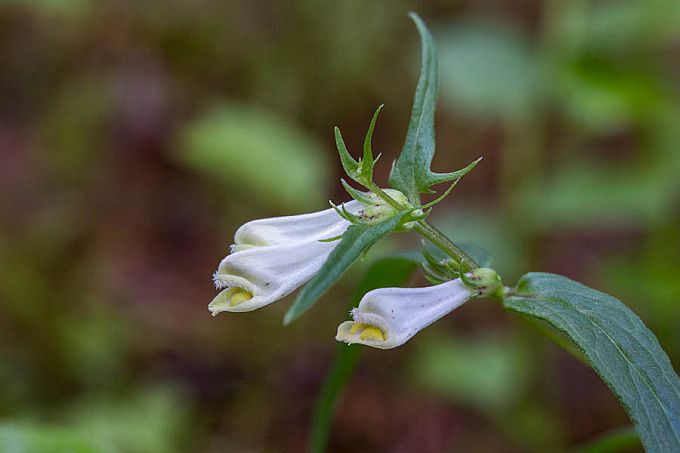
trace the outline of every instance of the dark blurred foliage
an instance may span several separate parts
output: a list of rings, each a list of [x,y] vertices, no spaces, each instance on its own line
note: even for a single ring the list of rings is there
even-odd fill
[[[247,219],[324,209],[326,199],[343,200],[331,129],[337,124],[356,151],[375,106],[386,103],[373,142],[384,158],[376,179],[383,182],[403,140],[418,68],[418,37],[405,12],[415,9],[432,28],[442,53],[436,170],[458,169],[482,154],[485,158],[432,218],[456,240],[481,243],[496,256],[495,265],[508,285],[530,269],[558,272],[614,294],[633,308],[658,336],[676,366],[680,361],[680,177],[680,3],[675,0],[625,1],[342,1],[338,2],[178,0],[162,1],[2,0],[0,7],[0,446],[7,451],[113,451],[136,452],[300,451],[304,447],[312,404],[333,356],[335,326],[343,320],[353,278],[347,278],[302,320],[284,329],[280,321],[288,300],[253,313],[209,316],[207,305],[214,293],[210,277],[237,227]],[[330,439],[331,451],[553,451],[576,445],[629,423],[622,408],[594,372],[549,342],[531,326],[490,302],[472,302],[395,351],[367,351],[337,410]],[[407,248],[419,245],[399,236],[371,252],[376,257],[397,242]]]

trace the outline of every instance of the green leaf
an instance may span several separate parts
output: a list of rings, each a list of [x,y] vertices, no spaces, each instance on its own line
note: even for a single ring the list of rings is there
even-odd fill
[[[660,222],[676,210],[677,193],[680,189],[680,181],[675,176],[680,169],[680,160],[655,156],[651,150],[641,150],[649,161],[643,166],[640,161],[608,163],[604,165],[592,159],[572,157],[570,161],[557,166],[549,180],[538,189],[525,191],[519,193],[525,220],[532,228],[543,229],[596,228],[614,224],[619,225],[646,227],[651,222]]]
[[[317,399],[312,419],[311,433],[309,441],[309,451],[314,453],[326,451],[327,440],[333,413],[336,403],[345,385],[353,373],[362,349],[359,345],[349,345],[339,342],[337,355],[333,365],[326,378],[320,393]],[[403,254],[388,256],[377,260],[368,270],[356,291],[349,308],[356,306],[364,295],[371,290],[383,287],[392,287],[404,284],[420,262],[419,255],[415,254]]]
[[[647,451],[652,452],[680,451],[680,379],[673,369],[669,359],[654,335],[633,312],[614,297],[592,289],[559,275],[540,273],[530,273],[521,278],[513,295],[506,298],[503,304],[507,309],[545,321],[568,336],[583,352],[590,364],[618,397],[628,412]]]
[[[499,118],[510,115],[524,115],[541,98],[542,82],[538,65],[538,55],[532,52],[526,39],[511,28],[499,24],[476,21],[464,21],[451,26],[440,36],[439,45],[441,60],[441,81],[442,101],[457,111],[477,119]]]
[[[180,131],[177,145],[178,159],[188,166],[225,189],[219,192],[230,198],[248,197],[249,202],[265,203],[277,210],[303,210],[313,208],[323,202],[323,188],[328,179],[327,162],[319,143],[287,118],[273,112],[253,106],[234,103],[224,103],[208,109],[187,125]]]
[[[342,275],[349,267],[357,259],[381,238],[395,231],[406,211],[397,214],[389,219],[375,225],[353,225],[349,226],[338,245],[333,251],[317,275],[302,289],[293,305],[289,308],[284,317],[284,324],[288,325],[313,305]]]
[[[62,20],[66,24],[77,23],[91,16],[94,7],[94,3],[88,0],[33,0],[29,1],[21,0],[4,0],[1,5],[24,9],[33,14],[42,15],[49,19],[56,20]]]
[[[506,412],[524,397],[524,392],[531,380],[532,370],[531,356],[518,338],[507,335],[483,335],[467,338],[450,335],[427,334],[421,340],[421,345],[409,358],[409,369],[416,383],[429,391],[455,401],[464,403],[486,414],[501,414]]]
[[[70,422],[71,426],[77,427],[97,440],[106,441],[115,446],[122,452],[151,453],[173,451],[185,434],[184,427],[188,425],[188,410],[179,390],[172,386],[158,386],[140,389],[125,396],[116,397],[99,395],[77,401],[74,405],[59,413],[61,418]]]
[[[434,116],[438,85],[438,62],[437,51],[432,36],[423,22],[415,13],[408,14],[417,26],[421,39],[421,68],[405,142],[399,157],[393,166],[389,181],[391,186],[407,195],[410,201],[416,205],[420,204],[419,194],[431,192],[430,186],[459,178],[475,167],[476,161],[465,169],[448,173],[436,173],[431,171],[431,164],[435,149]]]
[[[5,452],[40,453],[44,452],[63,453],[114,453],[120,451],[87,431],[64,427],[28,424],[1,424],[0,429],[0,451]]]
[[[632,450],[640,447],[640,441],[635,430],[631,427],[626,427],[622,428],[618,428],[606,433],[598,438],[574,449],[571,453],[615,453]]]

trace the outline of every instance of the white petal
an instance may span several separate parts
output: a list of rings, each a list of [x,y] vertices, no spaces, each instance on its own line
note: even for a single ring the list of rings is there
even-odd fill
[[[350,344],[359,343],[383,349],[389,349],[402,345],[411,338],[419,331],[449,313],[472,297],[472,292],[459,278],[439,285],[422,288],[381,288],[368,292],[362,299],[358,307],[352,310],[353,321],[347,321],[341,324],[338,328],[336,339]],[[381,330],[384,336],[384,340],[373,338],[361,338],[361,329],[357,329],[356,324],[364,324],[376,327]],[[352,332],[353,326],[356,331]]]
[[[215,276],[216,285],[227,288],[218,294],[208,306],[213,315],[223,311],[240,312],[251,311],[271,303],[286,296],[312,278],[319,270],[338,242],[321,242],[314,240],[262,247],[256,247],[234,253],[223,259]],[[232,307],[229,300],[231,287],[241,288],[251,294],[253,298]]]
[[[328,209],[323,211],[300,215],[255,220],[245,224],[237,230],[230,255],[223,259],[214,275],[215,285],[219,288],[226,288],[219,293],[208,306],[213,315],[223,311],[241,312],[254,310],[271,303],[286,296],[308,281],[317,273],[339,241],[321,242],[321,240],[334,238],[343,234],[349,225],[347,221],[341,218],[334,209]],[[362,209],[362,204],[353,200],[345,204],[347,210],[356,214]]]
[[[349,223],[338,215],[333,208],[322,211],[299,215],[278,217],[254,220],[243,225],[236,231],[233,251],[245,250],[253,246],[268,246],[300,241],[321,240],[335,237],[343,234]],[[358,201],[353,200],[344,204],[348,211],[355,214],[363,207]]]

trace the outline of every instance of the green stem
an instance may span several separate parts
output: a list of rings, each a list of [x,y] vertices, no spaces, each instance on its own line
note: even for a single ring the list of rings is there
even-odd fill
[[[626,427],[615,429],[606,433],[599,438],[572,450],[573,453],[614,453],[622,451],[627,451],[641,448],[641,442],[638,435],[633,427]]]
[[[451,257],[461,266],[463,271],[469,271],[480,267],[472,258],[456,245],[445,235],[439,230],[425,220],[419,220],[413,229],[420,234]]]
[[[326,451],[333,414],[337,402],[347,382],[351,377],[358,362],[361,350],[358,345],[348,345],[342,344],[338,346],[338,351],[332,368],[327,375],[321,391],[318,395],[313,414],[308,447],[310,453],[322,453]]]
[[[413,229],[443,251],[457,262],[461,266],[463,271],[469,271],[480,267],[473,258],[472,258],[456,245],[442,232],[424,219],[416,222]],[[372,182],[368,183],[361,182],[365,187],[380,197],[394,208],[398,210],[406,209],[408,207],[402,205],[395,200],[381,188]]]
[[[345,386],[350,379],[357,365],[362,348],[360,345],[347,345],[341,344],[338,348],[338,352],[333,367],[327,376],[313,412],[308,449],[310,453],[324,453],[327,449],[328,437],[334,410]],[[358,286],[356,292],[347,309],[357,306],[365,294],[372,290],[383,287],[398,286],[404,285],[421,261],[409,254],[398,254],[384,257],[373,263]]]
[[[402,210],[406,208],[406,206],[403,206],[395,200],[387,193],[381,188],[372,182],[365,182],[361,181],[360,184],[361,184],[372,192],[380,197],[385,201],[391,206],[397,210]]]

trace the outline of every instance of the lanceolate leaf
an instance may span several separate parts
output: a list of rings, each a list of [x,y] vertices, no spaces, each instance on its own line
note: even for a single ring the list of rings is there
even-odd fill
[[[408,196],[409,200],[416,205],[420,203],[419,193],[431,192],[430,186],[459,178],[472,169],[476,162],[464,169],[449,173],[434,173],[430,169],[435,150],[434,116],[438,85],[438,60],[436,48],[432,37],[426,26],[418,16],[411,12],[410,16],[417,26],[421,39],[421,68],[405,142],[400,155],[392,169],[389,182],[392,187],[401,191]]]
[[[583,352],[590,364],[618,397],[628,412],[647,451],[652,452],[680,451],[680,380],[655,336],[632,311],[615,298],[558,275],[541,273],[529,273],[521,279],[514,294],[505,299],[504,306],[508,309],[546,321],[569,337]]]
[[[296,319],[309,308],[338,280],[351,264],[381,238],[395,231],[406,211],[397,214],[389,219],[375,225],[351,225],[343,235],[340,243],[333,251],[319,272],[301,291],[296,300],[286,313],[284,317],[284,324],[288,324]]]

